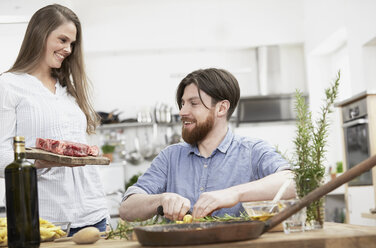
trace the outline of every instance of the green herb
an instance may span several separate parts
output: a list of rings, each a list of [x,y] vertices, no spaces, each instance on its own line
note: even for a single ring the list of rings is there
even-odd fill
[[[337,163],[336,161],[336,172],[338,173],[342,173],[343,171],[343,165],[342,161],[338,161]]]
[[[169,221],[163,217],[160,222],[158,219],[159,215],[157,215],[152,218],[145,221],[141,221],[129,222],[122,220],[118,222],[116,229],[112,229],[107,235],[106,239],[113,239],[117,238],[130,240],[134,227],[143,226],[148,226],[157,224],[160,225],[167,225],[176,224],[176,221]],[[193,223],[196,222],[215,222],[238,221],[249,221],[250,217],[245,213],[241,213],[240,217],[237,217],[226,214],[222,217],[214,216],[207,216],[199,219],[195,219]]]
[[[234,216],[227,214],[223,214],[225,215],[221,217],[217,216],[207,216],[199,219],[195,219],[194,222],[218,222],[235,221],[243,221],[250,220],[250,217],[245,213],[241,213],[239,217]]]
[[[114,152],[115,150],[115,146],[107,144],[103,145],[101,148],[103,153],[106,154],[110,154]]]
[[[106,239],[113,239],[117,238],[130,240],[133,232],[134,227],[143,226],[148,226],[156,224],[163,225],[163,224],[167,224],[167,220],[163,218],[162,219],[162,220],[157,222],[159,215],[154,216],[154,217],[147,220],[143,221],[136,220],[135,222],[129,222],[124,220],[120,220],[117,225],[116,229],[111,229],[111,230],[107,235]]]
[[[127,190],[127,188],[131,186],[137,182],[140,175],[141,177],[142,173],[138,173],[138,174],[133,175],[130,179],[125,185],[125,190]]]
[[[130,240],[131,234],[132,236],[133,228],[134,227],[130,222],[124,221],[119,221],[115,230],[111,228],[111,230],[107,235],[106,239],[112,239],[117,238]]]
[[[299,90],[296,91],[296,101],[295,108],[297,115],[296,129],[297,134],[294,142],[296,149],[295,153],[296,157],[295,165],[293,168],[299,199],[303,197],[323,183],[323,179],[325,172],[325,168],[323,164],[325,157],[326,150],[325,149],[327,141],[328,131],[329,126],[328,115],[333,112],[332,107],[333,104],[338,95],[338,91],[340,76],[340,72],[338,72],[337,78],[331,86],[325,90],[325,100],[317,121],[314,124],[312,120],[312,115],[304,98]],[[314,202],[307,207],[307,222],[313,220],[317,220],[321,210],[323,198]]]

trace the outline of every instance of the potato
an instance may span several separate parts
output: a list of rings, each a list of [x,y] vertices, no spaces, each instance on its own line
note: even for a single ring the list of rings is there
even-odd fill
[[[186,214],[183,219],[183,222],[186,223],[192,223],[193,219],[192,215],[188,214]]]
[[[95,227],[88,227],[81,229],[81,230],[74,234],[72,240],[77,244],[90,244],[94,243],[98,240],[100,239],[100,231]]]
[[[43,241],[51,238],[54,237],[55,233],[55,232],[49,229],[50,228],[40,227],[40,232],[41,240]]]
[[[40,219],[40,233],[41,241],[51,240],[54,239],[59,238],[66,235],[67,234],[63,231],[62,231],[60,226],[56,226],[51,223],[48,221],[41,218]],[[3,245],[7,243],[7,221],[5,217],[4,218],[0,218],[0,245]]]

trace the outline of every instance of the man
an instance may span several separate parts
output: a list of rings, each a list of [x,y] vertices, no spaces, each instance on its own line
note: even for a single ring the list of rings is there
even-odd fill
[[[149,219],[156,214],[158,206],[163,206],[165,217],[174,220],[181,220],[190,209],[194,218],[199,218],[212,214],[220,217],[226,213],[237,216],[244,210],[239,202],[264,200],[273,199],[280,186],[293,175],[289,169],[289,164],[271,147],[265,141],[235,136],[228,127],[228,122],[238,103],[240,95],[240,91],[238,83],[234,76],[225,70],[211,68],[192,72],[183,79],[177,89],[176,100],[180,110],[179,114],[182,121],[182,137],[185,142],[172,145],[163,150],[153,161],[150,168],[139,178],[137,183],[126,191],[119,211],[121,218],[129,221]],[[294,187],[290,186],[283,198],[290,198],[294,196]]]

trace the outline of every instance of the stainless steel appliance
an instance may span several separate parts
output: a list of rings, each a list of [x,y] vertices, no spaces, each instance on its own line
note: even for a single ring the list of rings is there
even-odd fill
[[[343,125],[345,142],[345,148],[346,162],[347,170],[351,168],[362,161],[370,157],[371,153],[370,152],[369,129],[368,124],[367,103],[366,98],[364,98],[347,105],[342,108]],[[369,170],[348,183],[349,186],[357,186],[372,185],[372,174],[371,170]]]
[[[257,96],[249,97],[244,97],[240,98],[237,110],[237,124],[242,123],[262,122],[279,121],[287,121],[296,119],[296,115],[294,110],[295,98],[295,94],[282,94],[278,95]],[[308,98],[305,94],[304,96],[307,102]]]

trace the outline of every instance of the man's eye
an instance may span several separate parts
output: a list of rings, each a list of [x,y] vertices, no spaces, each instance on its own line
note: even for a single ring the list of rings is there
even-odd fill
[[[66,42],[66,39],[62,38],[60,38],[61,42],[64,43]]]

